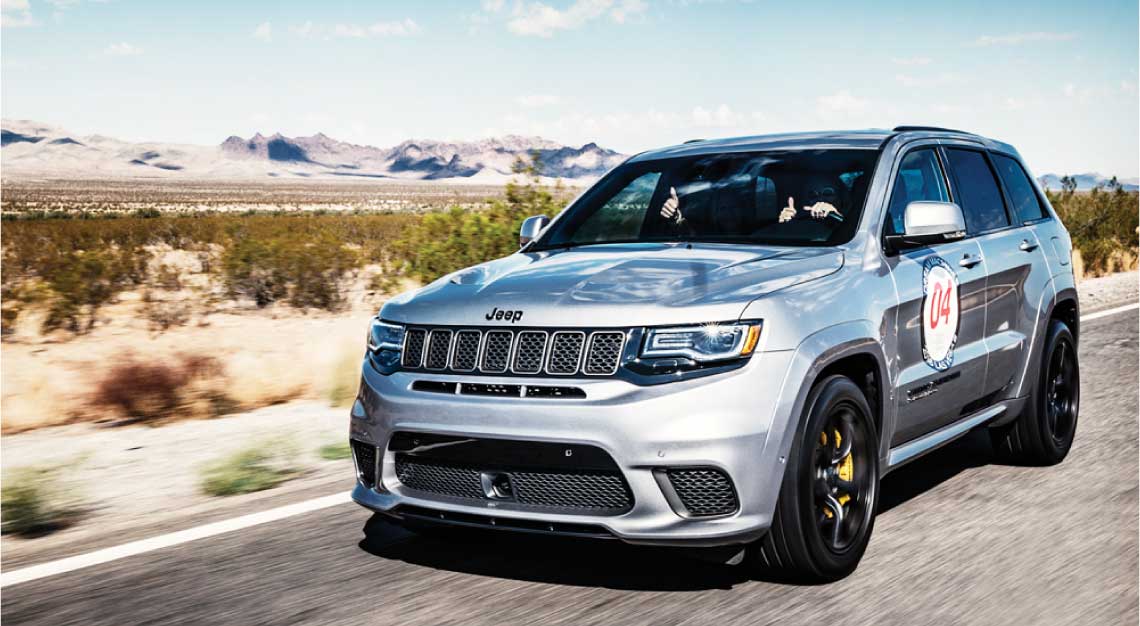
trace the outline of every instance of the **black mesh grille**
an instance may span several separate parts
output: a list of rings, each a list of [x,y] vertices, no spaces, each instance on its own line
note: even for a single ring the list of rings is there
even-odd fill
[[[515,490],[518,501],[527,504],[560,508],[624,510],[629,507],[631,500],[621,476],[615,473],[602,472],[554,473],[526,472],[509,472],[510,478]]]
[[[519,333],[512,369],[516,373],[532,374],[541,371],[547,335],[544,331],[525,331]]]
[[[452,331],[443,329],[437,329],[430,332],[425,363],[425,367],[429,369],[444,369],[447,365],[448,356],[452,335]]]
[[[673,488],[690,515],[698,517],[724,515],[730,514],[738,510],[738,501],[732,482],[725,473],[713,468],[685,468],[683,469],[669,469],[666,473]]]
[[[367,486],[371,487],[375,485],[376,455],[376,447],[370,444],[352,439],[351,444],[360,480]]]
[[[427,332],[422,329],[408,329],[406,332],[405,345],[402,360],[402,364],[406,367],[413,367],[418,368],[422,364]]]
[[[520,471],[506,471],[515,494],[514,502],[531,506],[565,510],[571,512],[614,514],[627,511],[632,505],[633,499],[626,482],[619,472],[592,470],[547,472],[529,469]],[[396,454],[396,473],[402,485],[414,490],[460,498],[488,500],[482,485],[480,469],[468,465],[434,460],[420,460],[405,454]]]
[[[556,332],[553,336],[547,368],[547,372],[553,374],[569,375],[577,372],[582,348],[585,340],[584,332]]]
[[[480,369],[485,372],[494,373],[504,372],[507,368],[513,334],[509,331],[487,331]]]
[[[606,375],[614,373],[617,369],[624,341],[624,332],[599,332],[591,335],[588,353],[584,367],[585,374],[596,375]]]
[[[412,489],[462,498],[485,498],[481,484],[479,472],[471,468],[436,462],[420,463],[403,454],[397,454],[396,459],[396,474],[402,484]]]
[[[480,331],[467,330],[465,331],[459,331],[456,335],[455,344],[452,357],[452,369],[458,371],[470,371],[475,368],[477,359],[480,336]]]

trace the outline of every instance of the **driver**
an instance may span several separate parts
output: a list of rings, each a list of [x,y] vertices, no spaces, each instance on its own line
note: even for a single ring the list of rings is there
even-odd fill
[[[808,212],[813,219],[822,219],[830,217],[839,221],[843,221],[843,216],[839,208],[844,206],[844,192],[846,188],[839,181],[823,175],[811,175],[802,187],[805,191],[802,211]],[[798,214],[793,197],[788,197],[788,205],[782,209],[778,219],[781,224],[796,218]]]

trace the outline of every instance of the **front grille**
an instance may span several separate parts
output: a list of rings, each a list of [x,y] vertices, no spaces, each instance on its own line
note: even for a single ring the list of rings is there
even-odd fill
[[[606,330],[590,332],[571,330],[548,331],[535,329],[512,330],[504,329],[479,330],[475,329],[408,328],[402,361],[404,369],[417,370],[448,371],[457,373],[535,375],[575,376],[606,376],[614,374],[620,366],[626,342],[625,331]]]
[[[738,510],[738,500],[732,482],[725,473],[716,468],[682,468],[665,470],[671,486],[690,515],[696,517],[716,516],[731,514]]]
[[[615,514],[627,511],[632,505],[632,496],[624,479],[618,471],[592,470],[543,470],[531,468],[501,472],[508,475],[515,493],[514,499],[507,502],[573,513]],[[482,468],[470,465],[430,459],[421,460],[409,454],[396,454],[396,474],[401,484],[413,490],[463,499],[489,500],[481,481]]]
[[[370,488],[375,485],[376,473],[376,447],[367,443],[355,440],[351,440],[351,445],[357,469],[359,480],[366,486]]]

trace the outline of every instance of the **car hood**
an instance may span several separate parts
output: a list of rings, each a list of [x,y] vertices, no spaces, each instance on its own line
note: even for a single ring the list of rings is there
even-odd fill
[[[512,324],[521,326],[604,327],[695,323],[737,320],[748,303],[761,296],[833,273],[843,267],[844,253],[836,248],[789,248],[716,244],[641,244],[594,245],[571,249],[516,254],[447,275],[421,289],[398,296],[383,306],[381,317],[390,321],[416,324],[476,326]],[[519,315],[496,318],[494,311],[522,311]]]

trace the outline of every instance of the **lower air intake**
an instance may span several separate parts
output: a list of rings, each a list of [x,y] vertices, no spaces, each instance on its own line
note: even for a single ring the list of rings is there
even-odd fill
[[[351,444],[359,480],[366,486],[370,488],[376,485],[376,447],[370,444],[352,439]]]
[[[687,468],[667,469],[666,474],[673,489],[690,516],[695,517],[704,517],[726,515],[737,512],[739,505],[733,484],[725,473],[715,468],[700,467],[696,468]]]

